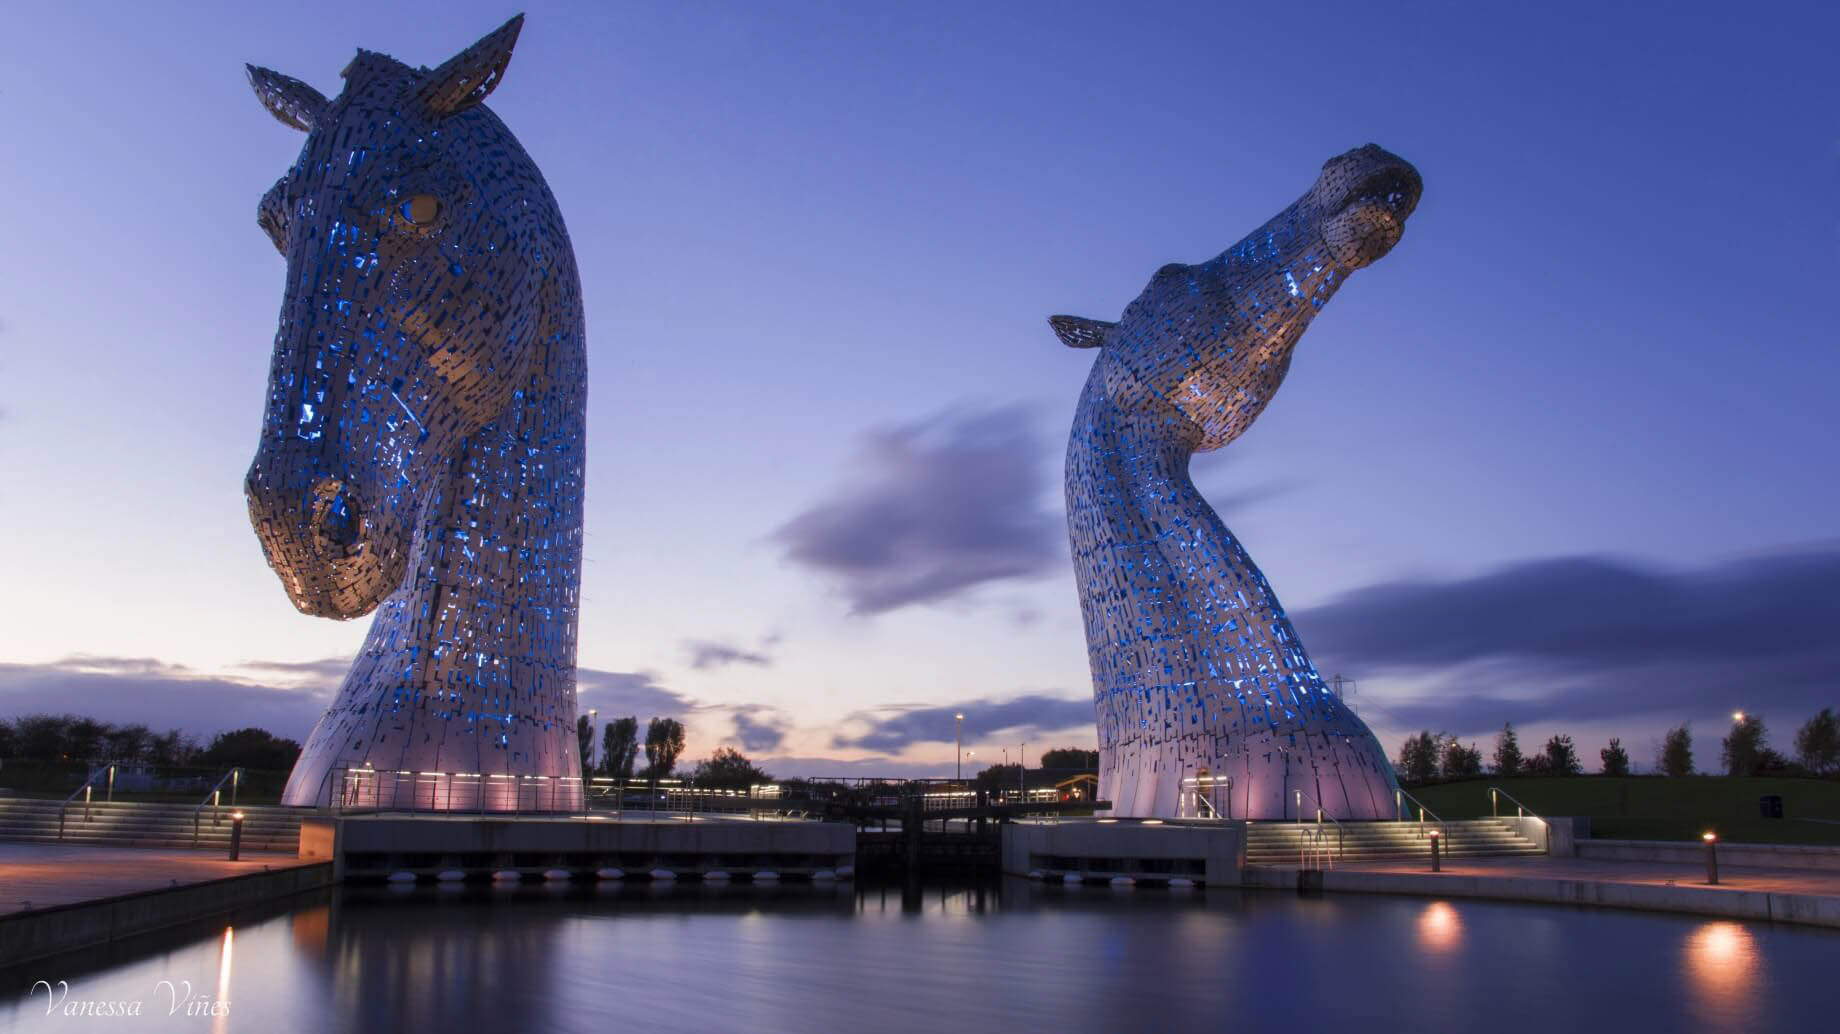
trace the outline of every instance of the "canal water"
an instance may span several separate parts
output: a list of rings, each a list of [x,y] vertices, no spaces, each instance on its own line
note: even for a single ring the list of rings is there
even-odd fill
[[[913,890],[854,886],[592,885],[346,890],[298,900],[292,909],[138,941],[123,948],[1,970],[0,1029],[29,1031],[470,1032],[849,1032],[1438,1031],[1826,1031],[1840,1022],[1840,933],[1820,929],[1576,908],[1370,896],[1301,897],[1292,893],[1059,887],[1008,879],[1000,884]],[[68,1015],[131,1009],[139,1015]]]

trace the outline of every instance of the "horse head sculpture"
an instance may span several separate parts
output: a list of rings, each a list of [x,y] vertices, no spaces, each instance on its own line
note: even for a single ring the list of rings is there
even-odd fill
[[[1287,373],[1293,349],[1313,318],[1350,273],[1381,258],[1398,242],[1423,189],[1419,175],[1407,162],[1371,144],[1329,160],[1307,194],[1222,254],[1204,263],[1164,265],[1116,323],[1056,315],[1049,321],[1065,345],[1100,349],[1076,412],[1065,471],[1068,521],[1093,674],[1101,758],[1099,794],[1121,815],[1225,814],[1235,818],[1280,818],[1321,808],[1334,818],[1380,818],[1396,809],[1395,778],[1372,732],[1325,686],[1264,576],[1189,480],[1190,456],[1231,443],[1261,414]]]
[[[523,20],[520,15],[432,71],[361,49],[344,72],[344,90],[331,100],[304,82],[252,65],[248,77],[260,101],[282,123],[307,133],[298,161],[261,200],[257,220],[287,262],[286,288],[273,352],[261,443],[244,485],[254,526],[268,560],[296,608],[310,615],[347,619],[379,611],[331,707],[311,733],[283,797],[289,805],[322,802],[352,779],[374,781],[357,790],[384,807],[418,792],[420,807],[490,810],[531,807],[534,796],[563,809],[579,803],[574,680],[584,463],[585,343],[578,274],[559,209],[534,163],[483,101],[501,82]],[[367,771],[447,773],[448,784],[434,787],[350,775]]]

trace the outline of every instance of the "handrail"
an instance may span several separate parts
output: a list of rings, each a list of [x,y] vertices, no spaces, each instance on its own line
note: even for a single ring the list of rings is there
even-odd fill
[[[1441,835],[1448,837],[1448,824],[1420,800],[1402,788],[1396,786],[1396,814],[1401,805],[1401,798],[1412,801],[1419,809],[1418,823],[1420,828],[1420,836],[1424,835],[1425,818],[1428,814],[1438,827]]]
[[[1496,787],[1490,785],[1492,816],[1499,818],[1497,795],[1505,797],[1517,806],[1517,817],[1530,817],[1545,823],[1545,819],[1534,812],[1507,792]]]
[[[1209,788],[1205,795],[1200,788],[1203,778],[1192,776],[1182,779],[1183,792],[1191,797],[1197,805],[1205,803],[1210,815],[1199,815],[1200,807],[1195,807],[1195,818],[1231,819],[1232,776],[1207,776],[1206,781]],[[1227,793],[1227,806],[1224,815],[1212,798],[1213,793],[1223,782]],[[1195,789],[1186,789],[1192,785]]]
[[[84,821],[88,823],[91,819],[90,807],[93,799],[93,789],[97,779],[106,774],[107,778],[106,800],[112,803],[112,790],[117,765],[111,764],[98,768],[92,768],[85,781],[64,800],[60,806],[58,839],[62,840],[64,836],[66,814],[78,795],[83,794],[85,808]]]
[[[207,807],[214,807],[214,826],[221,824],[222,811],[221,794],[224,783],[229,780],[231,784],[232,808],[236,803],[236,795],[243,769],[239,767],[233,767],[222,776],[194,809],[194,831],[193,846],[197,846],[200,836],[201,817],[203,809]]]
[[[1327,814],[1320,801],[1300,787],[1292,787],[1293,793],[1297,795],[1295,799],[1297,803],[1297,823],[1302,824],[1302,798],[1308,796],[1316,808],[1316,824],[1319,828],[1316,836],[1320,846],[1321,833],[1320,828],[1324,818],[1333,823],[1337,831],[1337,843],[1336,858],[1345,852],[1345,827],[1337,820]],[[1300,857],[1300,868],[1303,861]]]

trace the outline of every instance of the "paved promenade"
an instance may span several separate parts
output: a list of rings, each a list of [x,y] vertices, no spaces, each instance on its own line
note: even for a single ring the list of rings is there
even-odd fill
[[[1840,872],[1720,865],[1720,884],[1707,885],[1705,865],[1663,862],[1618,861],[1562,857],[1523,856],[1500,858],[1463,858],[1445,862],[1441,872],[1431,873],[1427,860],[1343,863],[1328,871],[1301,873],[1292,867],[1249,867],[1243,874],[1244,885],[1289,888],[1311,883],[1326,892],[1392,893],[1419,896],[1492,899],[1637,909],[1808,924],[1840,928]]]
[[[1776,893],[1840,896],[1840,871],[1817,871],[1719,866],[1720,882],[1717,886],[1706,885],[1706,866],[1648,862],[1630,862],[1590,859],[1525,856],[1497,858],[1465,858],[1443,863],[1443,875],[1479,877],[1515,877],[1661,886],[1694,886],[1713,892],[1758,891]],[[1406,862],[1355,862],[1338,865],[1340,869],[1396,873],[1430,873],[1427,861]]]
[[[269,869],[282,869],[304,864],[291,853],[243,853],[239,862],[228,861],[222,852],[210,851],[160,850],[95,846],[0,842],[0,916],[146,891],[158,890]]]

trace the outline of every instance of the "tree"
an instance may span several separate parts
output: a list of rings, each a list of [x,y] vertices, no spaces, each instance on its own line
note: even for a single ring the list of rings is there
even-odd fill
[[[645,778],[653,782],[669,776],[685,745],[685,730],[681,723],[672,718],[654,717],[648,724],[643,749],[647,764],[643,774]]]
[[[1463,779],[1474,778],[1481,775],[1482,763],[1482,756],[1479,749],[1473,743],[1468,747],[1464,747],[1453,737],[1445,744],[1442,765],[1442,773],[1445,779]]]
[[[0,759],[17,756],[18,751],[18,743],[16,730],[12,722],[0,720]]]
[[[1555,734],[1546,744],[1544,751],[1548,770],[1554,775],[1563,776],[1572,776],[1580,774],[1582,769],[1570,735]]]
[[[628,716],[611,721],[603,727],[602,754],[600,769],[602,774],[623,781],[631,779],[639,747],[637,717]]]
[[[754,765],[751,760],[734,748],[724,747],[716,750],[709,759],[697,763],[692,776],[695,785],[723,789],[744,790],[756,784],[771,782],[773,776]]]
[[[1021,785],[1022,773],[1022,766],[1014,763],[990,765],[977,774],[973,783],[979,790],[996,791],[1016,788]]]
[[[1766,767],[1767,755],[1772,754],[1765,742],[1767,734],[1763,720],[1756,715],[1743,715],[1735,721],[1729,734],[1721,742],[1721,761],[1729,776],[1748,776],[1756,774],[1760,768]]]
[[[1612,737],[1607,747],[1599,751],[1602,764],[1602,774],[1608,776],[1629,776],[1629,756],[1620,743],[1620,739]]]
[[[262,728],[249,727],[218,734],[197,759],[199,764],[215,768],[240,767],[253,770],[283,772],[292,767],[300,753],[300,745],[294,741],[277,737]]]
[[[1498,735],[1493,758],[1495,774],[1504,777],[1513,777],[1520,774],[1523,764],[1523,758],[1518,743],[1518,739],[1511,723],[1505,723],[1502,730]]]
[[[1530,777],[1552,775],[1551,759],[1543,751],[1524,757],[1520,771],[1521,775]]]
[[[42,714],[21,715],[14,724],[18,757],[39,760],[63,760],[66,755],[66,729],[75,716]]]
[[[1044,751],[1041,756],[1039,767],[1046,769],[1096,769],[1098,765],[1098,751],[1078,748],[1055,748]]]
[[[1840,720],[1831,708],[1824,708],[1800,728],[1795,737],[1796,755],[1801,764],[1814,773],[1827,774],[1840,770]]]
[[[576,726],[578,746],[578,761],[584,784],[590,774],[590,762],[594,740],[594,730],[591,718],[586,715],[578,715]]]
[[[108,760],[116,762],[138,762],[144,757],[151,735],[150,731],[145,725],[133,724],[125,726],[110,727],[104,735],[104,752]]]
[[[1415,784],[1428,782],[1436,778],[1438,772],[1442,738],[1427,729],[1418,734],[1408,737],[1401,745],[1397,763],[1397,770],[1404,781]]]
[[[196,759],[198,748],[195,741],[178,729],[171,729],[163,734],[154,734],[150,738],[146,753],[148,763],[162,769],[189,765]]]
[[[1666,776],[1679,777],[1691,775],[1694,770],[1691,735],[1688,724],[1683,724],[1666,732],[1657,760],[1657,766]]]

